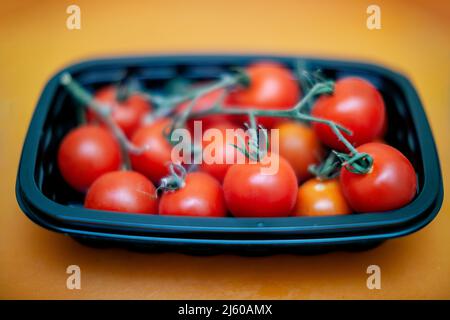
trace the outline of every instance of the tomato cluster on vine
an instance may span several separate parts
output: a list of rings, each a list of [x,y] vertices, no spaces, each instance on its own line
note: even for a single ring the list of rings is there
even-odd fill
[[[395,210],[408,204],[416,196],[417,182],[415,170],[407,158],[397,149],[382,141],[388,122],[385,103],[379,90],[367,80],[357,77],[345,77],[332,82],[318,83],[308,88],[302,86],[292,71],[284,65],[273,62],[257,62],[233,75],[226,75],[214,83],[193,83],[177,96],[155,99],[149,92],[125,90],[113,85],[101,88],[91,95],[67,74],[62,82],[70,94],[86,106],[86,122],[71,131],[61,140],[57,161],[62,177],[75,190],[85,194],[85,208],[131,213],[205,217],[261,217],[324,216]],[[232,144],[225,141],[216,145],[215,154],[222,160],[237,150],[244,153],[248,161],[240,162],[221,161],[217,163],[202,162],[198,166],[174,161],[171,134],[175,128],[185,127],[192,133],[194,121],[202,121],[203,129],[213,128],[223,135],[228,129],[237,131]],[[258,151],[260,141],[249,134],[248,130],[258,128],[276,133],[278,139],[271,139],[270,149],[263,153],[253,153],[248,149],[252,142]],[[269,175],[263,171],[268,165],[266,160],[277,161],[277,169]],[[212,141],[202,141],[202,151]]]

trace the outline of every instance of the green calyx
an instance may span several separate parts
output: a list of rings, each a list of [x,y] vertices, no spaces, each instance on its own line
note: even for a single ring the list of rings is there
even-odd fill
[[[169,167],[169,175],[161,179],[160,186],[156,190],[156,196],[161,189],[164,192],[172,191],[172,192],[183,188],[185,184],[185,180],[187,172],[185,168],[182,165],[178,164],[171,163]]]
[[[267,129],[260,125],[254,127],[250,127],[246,122],[245,125],[247,129],[246,133],[249,137],[248,142],[245,141],[242,137],[238,135],[237,138],[239,141],[239,145],[230,144],[240,152],[245,155],[246,158],[257,162],[264,158],[267,154],[269,147],[269,140],[268,136]]]
[[[250,86],[251,82],[250,76],[248,74],[245,70],[245,69],[240,67],[236,67],[231,69],[232,73],[232,78],[234,78],[237,85],[239,85],[246,88]]]
[[[340,159],[342,163],[341,165],[351,172],[357,174],[366,174],[370,172],[372,168],[373,164],[373,158],[369,154],[365,153],[356,152],[356,153],[349,154],[332,151]]]
[[[321,181],[328,180],[335,178],[339,175],[341,164],[334,152],[331,152],[329,155],[321,164],[309,166],[308,171]]]

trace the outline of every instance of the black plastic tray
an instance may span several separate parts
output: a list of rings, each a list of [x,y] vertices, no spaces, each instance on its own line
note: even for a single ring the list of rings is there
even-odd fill
[[[24,144],[16,184],[16,195],[20,206],[30,219],[46,228],[71,235],[78,239],[88,243],[123,245],[141,248],[173,249],[191,252],[213,253],[227,251],[246,253],[273,253],[285,251],[312,252],[339,249],[364,249],[377,244],[386,239],[402,236],[418,230],[431,221],[438,212],[442,203],[443,191],[439,161],[431,131],[421,103],[412,85],[404,76],[379,66],[364,63],[326,60],[301,57],[255,55],[200,55],[190,56],[167,55],[163,56],[125,57],[85,61],[65,68],[55,75],[46,85],[33,115]],[[56,164],[57,149],[62,138],[69,130],[77,125],[76,108],[73,101],[59,83],[61,73],[67,71],[83,85],[92,90],[112,82],[119,81],[125,72],[130,70],[144,85],[153,90],[161,90],[168,81],[179,75],[192,80],[208,80],[218,78],[222,72],[236,66],[244,66],[255,61],[268,59],[278,61],[292,68],[300,59],[308,70],[321,69],[327,77],[334,79],[349,75],[355,75],[368,79],[381,91],[386,104],[389,120],[389,128],[385,140],[400,150],[410,159],[417,173],[419,192],[415,199],[405,207],[390,212],[357,214],[345,216],[329,217],[249,218],[199,218],[130,214],[87,210],[81,206],[83,195],[74,191],[63,181]]]

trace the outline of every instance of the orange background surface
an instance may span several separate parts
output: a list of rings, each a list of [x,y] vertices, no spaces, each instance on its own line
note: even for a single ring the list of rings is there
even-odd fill
[[[446,190],[450,188],[449,180],[450,60],[450,10],[448,1],[260,1],[229,0],[225,1],[128,1],[123,2],[71,1],[3,1],[0,5],[0,237],[0,298],[206,298],[263,298],[321,299],[328,298],[450,298],[450,197],[446,195],[440,215],[423,230],[404,238],[392,240],[373,250],[360,253],[340,252],[317,256],[280,255],[257,258],[249,258],[226,255],[198,257],[170,253],[158,254],[135,253],[120,249],[94,249],[82,246],[66,236],[50,232],[35,225],[19,210],[14,193],[15,177],[22,144],[32,113],[42,88],[53,73],[65,65],[80,59],[108,55],[191,52],[253,52],[314,55],[326,57],[366,60],[383,64],[406,73],[410,77],[422,98],[438,145]],[[366,7],[373,2],[381,6],[382,30],[370,31],[366,28]],[[66,30],[66,7],[73,2],[81,7],[82,30],[77,31]],[[66,267],[72,264],[80,265],[82,273],[82,290],[66,290]],[[366,267],[372,264],[380,265],[382,273],[382,290],[368,290],[366,286]]]

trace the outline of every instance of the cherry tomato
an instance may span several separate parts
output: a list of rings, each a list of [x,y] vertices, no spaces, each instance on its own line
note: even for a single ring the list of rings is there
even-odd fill
[[[152,108],[148,101],[138,94],[132,94],[124,101],[117,101],[117,88],[114,86],[109,86],[103,88],[96,92],[95,99],[102,103],[106,107],[108,106],[112,108],[111,115],[116,124],[123,130],[127,137],[131,137],[136,130],[140,127],[145,116]],[[92,112],[88,111],[87,114],[87,120],[92,121],[97,118]]]
[[[311,178],[299,187],[296,206],[293,212],[293,216],[325,216],[350,214],[352,212],[344,197],[338,180],[334,179],[322,181],[316,178]]]
[[[350,172],[344,166],[341,170],[340,179],[343,193],[352,209],[358,212],[373,212],[393,210],[401,207],[409,203],[414,197],[416,193],[417,183],[417,179],[416,174],[412,165],[406,157],[398,150],[388,145],[374,142],[363,145],[357,148],[357,151],[367,153],[373,157],[373,166],[369,173],[365,174],[358,174]]]
[[[376,88],[366,80],[355,77],[348,77],[336,81],[333,95],[323,95],[318,98],[312,109],[311,114],[316,117],[330,120],[352,131],[352,135],[344,134],[347,140],[355,146],[370,142],[381,135],[385,121],[385,107],[382,96]],[[317,123],[313,123],[313,127],[321,141],[333,149],[344,151],[348,151],[344,145],[326,124]]]
[[[186,174],[185,185],[181,188],[175,191],[166,191],[162,196],[160,200],[159,211],[160,215],[192,216],[203,217],[224,217],[226,214],[226,207],[222,188],[218,181],[206,173],[198,172],[195,172]]]
[[[259,162],[252,162],[244,164],[235,164],[229,168],[224,180],[223,185],[226,203],[228,208],[235,217],[285,217],[289,215],[295,205],[297,190],[297,179],[294,171],[288,162],[283,158],[278,155],[279,166],[275,173],[271,174],[261,171],[266,164]]]
[[[285,158],[290,163],[296,174],[300,183],[311,176],[308,170],[308,166],[319,163],[323,153],[321,144],[313,129],[303,124],[297,122],[289,121],[283,123],[278,126],[279,132],[279,154]]]
[[[245,142],[246,138],[244,130],[235,125],[227,123],[217,124],[216,128],[209,128],[215,130],[214,134],[220,135],[220,137],[212,138],[211,141],[203,141],[203,157],[202,162],[199,167],[201,171],[208,173],[222,183],[225,176],[229,168],[235,163],[236,163],[240,152],[233,145],[239,145],[239,141],[236,136],[240,136]],[[215,159],[221,162],[208,163]],[[234,131],[228,131],[229,140],[227,137],[227,130],[232,130]],[[222,140],[215,141],[216,138]],[[214,159],[208,159],[212,156]]]
[[[57,160],[59,169],[65,181],[76,190],[84,192],[97,178],[105,173],[119,169],[121,162],[121,158],[119,146],[117,142],[109,131],[104,128],[92,125],[84,125],[70,131],[63,139],[59,147]]]
[[[170,120],[166,118],[163,118],[151,124],[139,128],[133,136],[131,142],[136,146],[149,148],[149,151],[146,151],[140,154],[131,154],[130,157],[133,169],[143,174],[151,180],[155,184],[159,184],[160,179],[169,173],[168,165],[172,162],[171,155],[172,147],[164,135],[165,130],[167,130],[170,125]]]
[[[96,180],[88,190],[85,201],[85,207],[91,209],[132,213],[137,213],[158,214],[158,203],[156,195],[156,190],[153,184],[144,176],[136,172],[130,171],[115,171],[104,174]]]
[[[259,62],[248,67],[246,71],[250,79],[250,83],[248,87],[244,87],[238,88],[230,93],[226,104],[244,108],[275,109],[291,109],[300,99],[301,94],[299,86],[295,80],[290,70],[280,64],[272,62]],[[267,128],[272,128],[280,118],[272,117],[261,117],[256,121]],[[248,121],[247,118],[240,117],[238,121]]]
[[[193,112],[198,112],[205,111],[213,107],[220,97],[225,93],[225,89],[217,89],[206,94],[200,97],[196,102],[192,109]],[[187,122],[187,126],[193,133],[193,121],[202,121],[202,126],[203,130],[207,129],[223,122],[229,122],[229,117],[225,115],[218,114],[216,115],[211,115],[199,118],[191,119]],[[185,110],[189,105],[191,101],[187,101],[179,105],[176,110],[176,114],[179,114]]]

